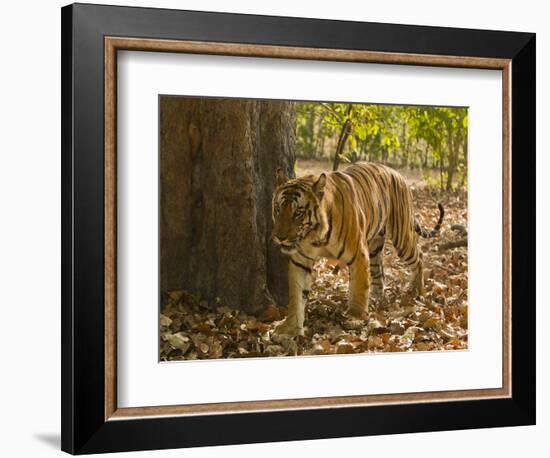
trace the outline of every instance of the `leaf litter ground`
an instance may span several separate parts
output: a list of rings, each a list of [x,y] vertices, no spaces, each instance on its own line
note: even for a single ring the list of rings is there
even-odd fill
[[[252,316],[238,310],[233,310],[220,303],[210,304],[183,290],[169,292],[162,307],[160,319],[160,356],[162,361],[231,358],[342,354],[374,352],[393,352],[462,350],[468,347],[468,306],[467,247],[463,246],[467,229],[467,200],[464,192],[440,193],[428,187],[413,189],[417,217],[423,226],[430,229],[435,225],[438,215],[437,202],[442,202],[445,208],[445,220],[439,237],[418,242],[424,254],[425,276],[425,294],[421,297],[412,297],[406,291],[408,272],[400,263],[390,242],[385,245],[385,297],[383,303],[370,312],[368,320],[357,320],[347,314],[348,284],[348,268],[342,268],[327,260],[321,260],[315,265],[314,284],[306,304],[305,336],[290,338],[272,335],[275,325],[286,316],[286,307],[270,306],[259,316]]]

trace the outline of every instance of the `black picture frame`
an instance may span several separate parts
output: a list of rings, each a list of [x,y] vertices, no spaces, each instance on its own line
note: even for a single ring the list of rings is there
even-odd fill
[[[535,34],[526,33],[278,17],[80,4],[62,7],[62,410],[62,450],[76,454],[325,438],[524,425],[535,425],[535,337],[535,201]],[[420,403],[211,415],[182,416],[106,421],[104,411],[105,386],[104,261],[104,36],[150,38],[420,54],[511,59],[512,225],[512,394],[511,398]]]

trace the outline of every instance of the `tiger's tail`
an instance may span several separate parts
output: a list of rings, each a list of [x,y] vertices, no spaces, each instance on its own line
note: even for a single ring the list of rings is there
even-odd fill
[[[431,238],[435,237],[439,234],[444,217],[444,208],[441,203],[438,203],[438,208],[440,213],[438,222],[435,227],[430,231],[428,231],[420,226],[420,224],[415,220],[415,232],[424,238]]]

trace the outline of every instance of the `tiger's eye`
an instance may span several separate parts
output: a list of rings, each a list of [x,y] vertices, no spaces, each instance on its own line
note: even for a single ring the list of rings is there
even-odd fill
[[[294,218],[297,219],[298,219],[303,216],[304,212],[304,210],[302,209],[297,209],[294,214]]]

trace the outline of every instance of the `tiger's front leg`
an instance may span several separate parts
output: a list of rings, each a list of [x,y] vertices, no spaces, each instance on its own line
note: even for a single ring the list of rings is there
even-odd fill
[[[286,335],[291,336],[304,335],[304,331],[303,327],[305,314],[305,306],[307,295],[309,291],[311,283],[311,277],[313,265],[312,261],[305,260],[301,258],[295,259],[291,258],[289,262],[288,280],[289,292],[288,314],[284,321],[275,328],[274,333],[278,335]]]
[[[350,266],[350,285],[349,308],[349,313],[357,318],[364,319],[368,319],[368,310],[370,283],[369,268],[369,253],[368,248],[361,245],[353,261]]]

